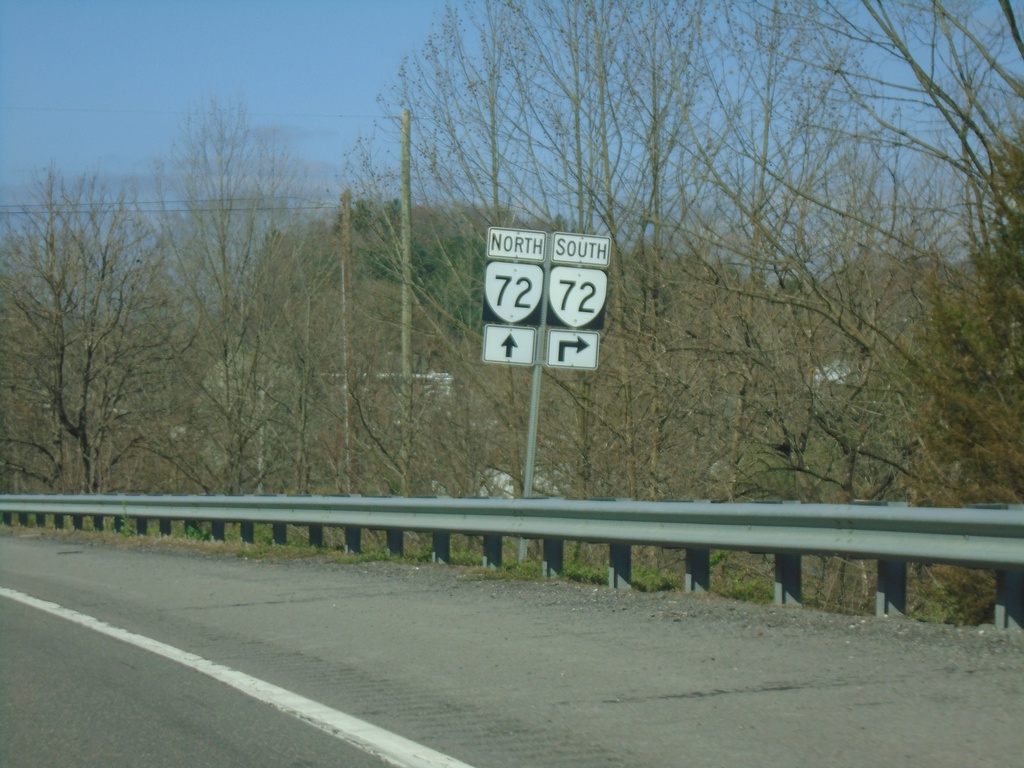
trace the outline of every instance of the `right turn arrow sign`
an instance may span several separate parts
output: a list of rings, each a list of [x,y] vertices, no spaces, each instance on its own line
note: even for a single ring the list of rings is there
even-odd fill
[[[595,332],[555,330],[549,330],[547,347],[546,364],[550,367],[557,367],[587,369],[596,369],[598,364],[599,333]]]
[[[589,344],[581,337],[578,334],[575,340],[559,340],[558,357],[559,362],[564,362],[566,358],[566,353],[570,350],[574,350],[577,356],[584,350],[588,348]]]

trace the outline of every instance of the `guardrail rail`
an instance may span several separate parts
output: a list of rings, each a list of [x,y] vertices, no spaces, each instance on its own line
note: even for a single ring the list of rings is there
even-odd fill
[[[715,503],[704,501],[662,501],[471,498],[431,498],[326,496],[0,495],[3,525],[26,525],[46,526],[48,516],[56,528],[64,528],[68,516],[74,529],[83,529],[85,517],[93,517],[93,529],[102,530],[109,517],[118,531],[130,519],[139,535],[148,535],[150,521],[157,521],[161,535],[170,535],[172,520],[209,522],[214,539],[224,540],[226,524],[238,524],[242,541],[253,542],[255,523],[272,525],[274,543],[286,543],[288,525],[308,527],[310,546],[322,546],[324,526],[344,528],[346,551],[360,552],[362,529],[385,530],[388,551],[401,555],[405,531],[433,533],[433,562],[449,562],[451,533],[483,536],[483,566],[501,566],[503,536],[543,540],[543,576],[561,575],[565,540],[609,544],[609,587],[630,588],[632,546],[643,545],[685,549],[686,591],[707,591],[710,584],[710,551],[715,549],[770,553],[775,561],[775,601],[780,604],[801,604],[802,555],[834,555],[877,560],[876,615],[903,614],[906,609],[907,562],[940,563],[996,570],[995,624],[999,628],[1024,629],[1024,506],[989,505],[965,508],[924,508],[885,504]]]

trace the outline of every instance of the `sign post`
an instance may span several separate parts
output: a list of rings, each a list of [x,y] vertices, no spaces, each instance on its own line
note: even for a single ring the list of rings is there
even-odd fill
[[[607,283],[606,270],[610,261],[610,237],[556,232],[549,238],[546,232],[493,227],[487,233],[487,264],[485,278],[483,317],[485,322],[483,362],[533,366],[523,490],[523,498],[532,497],[542,375],[543,367],[593,370],[597,369],[600,335],[596,329],[603,328]],[[545,542],[545,575],[561,571],[561,542]],[[519,562],[525,560],[527,540],[520,539]]]

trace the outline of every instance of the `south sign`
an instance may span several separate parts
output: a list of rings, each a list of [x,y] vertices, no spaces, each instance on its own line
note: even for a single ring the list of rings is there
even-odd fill
[[[587,267],[608,268],[610,260],[610,238],[603,236],[584,235],[560,232],[555,232],[553,236],[552,262],[558,264],[572,264]]]

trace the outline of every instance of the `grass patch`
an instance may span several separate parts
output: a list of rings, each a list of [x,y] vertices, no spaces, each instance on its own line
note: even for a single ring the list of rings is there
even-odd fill
[[[774,582],[773,565],[766,556],[733,551],[713,551],[711,558],[711,586],[714,593],[734,599],[764,604],[774,603]]]
[[[473,567],[480,566],[482,556],[479,551],[475,551],[467,547],[460,547],[457,549],[453,546],[450,551],[448,563],[451,565]]]
[[[608,583],[608,575],[607,568],[602,568],[587,564],[577,559],[573,559],[567,558],[563,564],[562,577],[568,580],[581,583],[590,583],[603,585]]]
[[[632,587],[637,590],[643,592],[674,591],[682,588],[682,581],[677,575],[660,570],[662,569],[640,566],[633,566],[632,571]]]
[[[473,564],[473,572],[476,577],[482,580],[507,581],[515,581],[519,580],[528,581],[538,580],[542,577],[541,568],[541,563],[535,560],[529,559],[520,562],[516,561],[504,562],[501,567],[495,568],[482,567],[479,556]]]
[[[193,541],[199,541],[206,542],[212,540],[212,534],[208,531],[204,530],[201,526],[196,524],[191,521],[187,521],[184,527],[184,535],[186,539]]]

